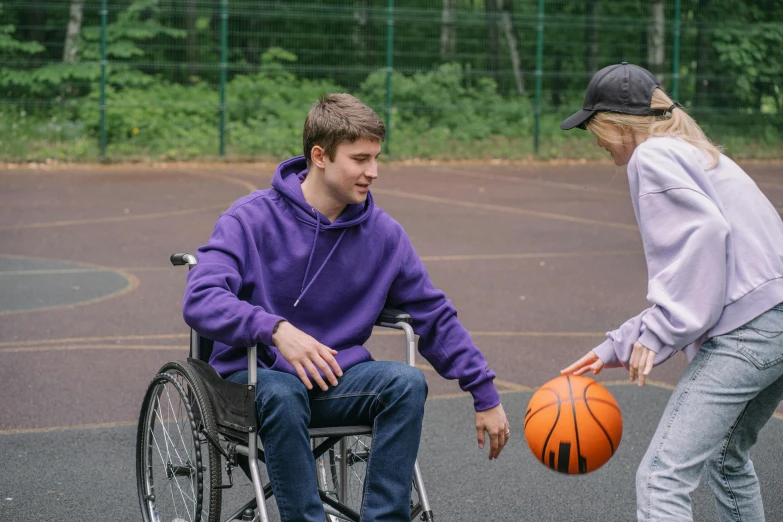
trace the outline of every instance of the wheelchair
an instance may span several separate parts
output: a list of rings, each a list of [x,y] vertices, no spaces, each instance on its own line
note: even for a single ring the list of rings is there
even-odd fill
[[[136,442],[136,476],[140,507],[144,522],[219,522],[221,515],[223,490],[234,486],[234,471],[239,467],[252,483],[253,496],[224,519],[228,522],[243,521],[269,522],[266,501],[273,496],[271,484],[263,484],[260,467],[265,461],[260,439],[256,433],[258,424],[255,402],[257,346],[248,347],[248,385],[223,380],[208,363],[214,343],[191,330],[189,359],[165,363],[149,385],[141,407]],[[309,430],[311,446],[316,465],[318,489],[326,515],[325,522],[359,521],[365,471],[371,451],[372,426],[341,426]],[[400,311],[386,308],[376,322],[376,326],[403,330],[406,338],[406,363],[414,366],[416,346],[410,316]],[[434,521],[433,517],[417,460],[411,492],[410,520]],[[173,254],[170,259],[173,265],[193,268],[198,262],[192,254]]]

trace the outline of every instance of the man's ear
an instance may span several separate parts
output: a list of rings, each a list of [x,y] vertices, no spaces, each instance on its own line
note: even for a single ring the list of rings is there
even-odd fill
[[[325,158],[326,154],[323,148],[317,145],[314,145],[311,151],[311,161],[313,165],[321,169],[325,169]]]

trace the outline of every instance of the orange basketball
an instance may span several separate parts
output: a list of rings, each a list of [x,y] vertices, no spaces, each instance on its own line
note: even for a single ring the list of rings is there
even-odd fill
[[[539,388],[531,398],[526,411],[524,427],[527,442],[536,459],[552,470],[570,474],[582,474],[595,471],[607,462],[617,450],[622,437],[622,415],[616,400],[606,388],[589,377],[568,375],[555,378]]]

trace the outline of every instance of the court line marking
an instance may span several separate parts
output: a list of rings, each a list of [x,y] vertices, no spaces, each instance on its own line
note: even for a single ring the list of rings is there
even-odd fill
[[[21,435],[68,431],[118,428],[139,425],[137,420],[130,421],[119,421],[103,423],[93,423],[77,425],[67,425],[31,428],[24,428],[0,430],[0,436],[9,435]],[[469,393],[461,392],[463,393],[447,393],[428,396],[427,401],[436,400],[465,399],[472,398]],[[528,387],[514,383],[519,389],[512,389],[499,391],[499,395],[506,395],[522,393],[529,393],[539,388]],[[599,383],[605,386],[628,386],[637,384],[624,381],[605,381]],[[674,387],[668,384],[655,381],[648,381],[646,385],[658,388],[662,388],[671,391]],[[783,422],[783,413],[775,412],[772,417]]]
[[[8,254],[0,254],[0,257],[19,259],[32,259],[51,262],[68,263],[88,267],[102,271],[114,272],[127,280],[127,285],[123,288],[117,291],[98,297],[84,301],[60,305],[45,306],[36,308],[19,310],[6,310],[0,311],[0,316],[43,311],[49,311],[57,309],[67,309],[94,304],[109,299],[121,296],[129,293],[135,290],[139,287],[140,283],[139,279],[134,275],[124,271],[86,262],[47,258],[32,256],[24,256]]]
[[[460,261],[483,260],[529,259],[548,258],[566,258],[607,256],[633,254],[643,254],[643,250],[639,249],[629,249],[625,250],[612,250],[596,251],[576,252],[528,253],[506,254],[486,254],[464,255],[420,256],[422,261]]]
[[[9,275],[17,276],[20,275],[30,275],[71,274],[92,273],[105,272],[106,270],[94,268],[85,268],[83,269],[53,269],[31,270],[18,270],[0,271],[0,276]]]
[[[183,333],[178,333],[174,334],[155,334],[139,335],[117,336],[82,337],[62,338],[21,341],[8,341],[0,342],[0,347],[8,347],[33,346],[49,344],[66,344],[84,342],[126,341],[145,340],[154,340],[158,339],[162,340],[171,339],[189,339],[189,334]]]
[[[224,203],[194,208],[170,211],[157,212],[144,214],[129,214],[121,216],[110,216],[106,217],[31,223],[20,223],[9,225],[0,225],[0,230],[15,230],[62,227],[80,225],[123,222],[182,216],[217,209],[228,209],[235,200],[228,203]],[[249,193],[259,189],[252,182],[229,176],[188,171],[179,171],[188,176],[193,176],[216,180],[239,185],[246,189]]]
[[[18,347],[0,349],[0,354],[9,353],[51,352],[85,350],[118,351],[136,351],[140,350],[147,351],[181,351],[185,354],[190,348],[186,345],[135,345],[97,344],[95,345],[63,345],[40,347],[41,346]]]
[[[0,230],[15,230],[64,227],[71,226],[123,222],[173,217],[187,215],[220,208],[227,209],[231,204],[218,204],[203,207],[173,211],[162,212],[143,214],[131,214],[119,216],[60,221],[28,223],[21,223],[17,224],[0,226]]]
[[[375,193],[403,198],[428,202],[452,205],[476,209],[487,210],[534,217],[546,219],[576,223],[587,225],[594,225],[638,232],[638,226],[613,222],[539,211],[528,210],[500,205],[474,202],[406,192],[393,189],[374,189]]]
[[[643,254],[643,249],[628,249],[626,250],[610,250],[575,252],[550,252],[528,253],[488,254],[467,254],[420,256],[421,260],[426,262],[453,261],[494,260],[519,259],[556,258],[593,257],[620,255]],[[7,275],[35,275],[92,273],[106,271],[101,268],[83,268],[81,269],[52,269],[30,270],[18,270],[0,271],[0,276]],[[170,271],[176,267],[168,266],[143,266],[139,267],[120,267],[110,269],[128,272],[147,272]]]
[[[558,188],[583,192],[589,192],[614,195],[620,195],[630,197],[629,191],[617,189],[596,187],[562,182],[548,181],[541,179],[537,179],[522,177],[514,177],[475,171],[446,170],[446,167],[433,169],[431,172],[439,174],[456,175],[476,179],[481,179],[505,181],[522,184],[530,184],[547,187]]]
[[[149,335],[121,336],[84,337],[17,341],[8,341],[0,342],[0,353],[40,352],[53,351],[76,350],[82,349],[86,350],[99,349],[105,347],[105,349],[163,350],[176,349],[187,350],[189,345],[163,345],[105,344],[106,341],[145,341],[154,340],[189,339],[189,334],[153,334]],[[604,337],[606,332],[573,332],[499,331],[469,331],[470,336],[511,337],[554,337],[579,338]],[[402,336],[405,332],[397,331],[382,330],[373,332],[372,336]]]

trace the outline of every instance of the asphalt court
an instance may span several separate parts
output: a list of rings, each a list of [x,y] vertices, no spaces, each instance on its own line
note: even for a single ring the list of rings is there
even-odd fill
[[[133,472],[134,426],[145,387],[164,362],[184,357],[188,341],[180,310],[186,270],[169,266],[168,255],[175,251],[193,251],[207,240],[218,215],[241,195],[268,186],[273,169],[263,164],[171,168],[125,167],[0,171],[0,393],[0,520],[112,520],[138,519]],[[603,339],[603,334],[644,308],[646,270],[624,173],[608,165],[576,166],[385,166],[372,191],[377,203],[404,225],[437,286],[445,290],[495,371],[514,433],[521,434],[524,408],[533,390]],[[685,362],[681,356],[653,370],[654,384],[641,390],[624,382],[627,374],[617,369],[598,376],[620,400],[625,420],[624,442],[614,460],[590,477],[562,477],[539,468],[519,435],[498,462],[488,463],[474,447],[471,406],[454,382],[442,380],[419,359],[430,386],[425,433],[420,454],[426,482],[441,520],[573,520],[581,512],[586,520],[628,520],[633,518],[633,472]],[[783,520],[783,489],[776,473],[783,445],[783,409],[762,432],[754,457],[762,483],[768,520]],[[745,166],[776,207],[783,210],[783,178],[777,165],[756,164]],[[401,336],[381,331],[367,344],[377,357],[403,360]],[[715,519],[708,492],[702,486],[696,496],[697,520]]]

